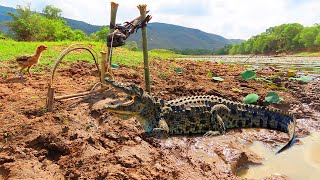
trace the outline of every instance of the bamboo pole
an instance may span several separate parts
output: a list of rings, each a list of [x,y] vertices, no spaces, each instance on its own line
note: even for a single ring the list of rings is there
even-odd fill
[[[151,93],[150,84],[150,75],[149,71],[148,54],[147,36],[147,31],[146,26],[143,26],[142,29],[142,44],[143,48],[144,64],[145,75],[146,91],[150,93]],[[137,6],[140,12],[141,18],[141,20],[144,20],[146,17],[146,13],[147,5],[145,4],[141,4]]]
[[[101,78],[101,82],[104,83],[105,83],[106,71],[106,67],[107,53],[104,51],[99,52],[101,53],[101,76],[100,74]]]
[[[116,19],[117,11],[119,4],[115,3],[116,2],[111,2],[111,9],[110,24],[110,33],[114,32],[114,27],[116,24]],[[112,60],[112,47],[108,47],[108,50],[107,59],[109,62],[109,68],[111,68]]]

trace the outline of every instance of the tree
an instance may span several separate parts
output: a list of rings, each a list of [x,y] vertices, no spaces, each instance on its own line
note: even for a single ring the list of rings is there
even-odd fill
[[[315,44],[315,42],[316,38],[320,31],[320,29],[317,27],[307,27],[305,28],[301,31],[301,32],[298,37],[299,37],[299,42],[303,44],[305,46],[303,47],[310,48],[314,48]]]
[[[137,51],[138,49],[138,45],[136,41],[129,41],[128,43],[127,41],[125,47],[129,50],[133,51]]]
[[[61,19],[61,16],[62,10],[58,8],[54,7],[50,5],[47,5],[43,10],[42,12],[46,18],[56,20]]]
[[[17,40],[22,41],[53,41],[74,40],[79,41],[85,39],[86,37],[85,33],[80,30],[72,30],[68,25],[67,27],[66,21],[61,18],[61,10],[52,6],[46,6],[44,10],[43,9],[43,14],[35,13],[30,10],[30,6],[17,6],[17,14],[11,13],[7,13],[15,20],[8,24],[15,36]]]
[[[316,38],[314,42],[314,44],[320,47],[320,32],[316,37]]]
[[[8,12],[8,16],[9,14],[13,19],[13,21],[7,23],[13,33],[17,40],[24,41],[29,41],[31,40],[33,36],[32,33],[32,29],[34,25],[34,24],[31,23],[31,18],[34,13],[30,10],[30,4],[26,6],[24,6],[18,5],[16,14],[12,13],[13,12]]]
[[[110,29],[108,27],[104,26],[102,26],[100,30],[96,32],[91,34],[90,37],[95,41],[106,42],[107,35],[110,33]]]
[[[71,40],[77,41],[81,41],[86,39],[87,37],[87,35],[82,30],[76,29],[77,30],[73,30],[73,36]]]

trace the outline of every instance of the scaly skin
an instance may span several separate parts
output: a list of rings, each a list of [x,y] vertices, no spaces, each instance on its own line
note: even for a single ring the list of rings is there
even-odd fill
[[[116,88],[134,97],[133,102],[125,104],[105,107],[108,109],[119,112],[124,111],[138,112],[145,120],[143,126],[146,132],[151,133],[155,136],[163,137],[169,134],[203,134],[210,135],[217,131],[224,133],[226,129],[241,128],[265,128],[288,133],[290,141],[276,153],[279,153],[291,146],[295,140],[295,129],[296,121],[291,113],[281,111],[276,109],[244,104],[224,99],[220,97],[209,95],[184,97],[165,102],[162,100],[158,100],[140,88],[133,84],[125,84],[106,78],[106,82]]]

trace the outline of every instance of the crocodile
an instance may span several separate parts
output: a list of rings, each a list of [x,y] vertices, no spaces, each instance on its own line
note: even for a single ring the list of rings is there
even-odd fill
[[[129,102],[112,105],[106,105],[105,109],[109,111],[131,113],[136,113],[145,120],[142,125],[146,133],[149,133],[157,137],[165,137],[169,135],[196,134],[212,135],[224,133],[226,129],[243,128],[264,128],[288,133],[289,137],[288,143],[275,153],[277,154],[287,149],[293,145],[296,139],[295,129],[296,121],[292,113],[282,111],[274,108],[245,104],[229,100],[213,95],[204,95],[183,97],[167,101],[162,100],[155,97],[138,86],[134,84],[126,83],[122,83],[106,77],[105,82],[108,84],[132,97]]]

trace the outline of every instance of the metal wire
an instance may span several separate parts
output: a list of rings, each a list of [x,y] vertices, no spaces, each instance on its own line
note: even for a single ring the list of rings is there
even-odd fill
[[[96,51],[89,46],[84,44],[72,44],[63,51],[60,55],[56,61],[54,65],[51,73],[50,86],[53,84],[53,80],[55,72],[59,64],[66,55],[71,52],[80,49],[87,50],[92,56],[96,66],[99,72],[99,76],[101,73],[98,62],[98,55]]]

